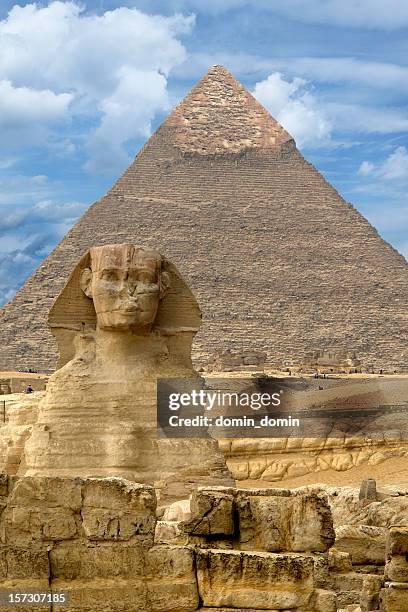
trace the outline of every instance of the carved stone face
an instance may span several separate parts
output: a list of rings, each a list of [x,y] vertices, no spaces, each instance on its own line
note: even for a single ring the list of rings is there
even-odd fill
[[[105,330],[130,330],[137,333],[144,334],[149,333],[157,313],[160,300],[164,295],[169,286],[169,277],[167,273],[162,271],[162,258],[157,252],[136,247],[132,245],[112,245],[114,246],[96,247],[91,249],[91,267],[83,270],[81,276],[81,286],[86,295],[93,299],[97,320],[98,328]]]

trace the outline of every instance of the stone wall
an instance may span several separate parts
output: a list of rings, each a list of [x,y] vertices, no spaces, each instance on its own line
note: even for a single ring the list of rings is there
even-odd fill
[[[335,534],[329,496],[321,489],[237,489],[225,487],[206,487],[196,490],[189,501],[178,502],[167,508],[158,521],[154,488],[117,478],[97,479],[29,477],[20,478],[1,475],[0,483],[0,600],[10,592],[66,592],[68,604],[12,608],[16,610],[83,612],[192,612],[196,611],[243,612],[289,610],[301,612],[371,611],[402,612],[408,608],[407,526],[380,527],[358,523],[370,521],[381,522],[387,513],[384,509],[358,518],[347,516],[347,521],[354,522],[345,538],[345,525],[337,525]],[[346,517],[338,512],[340,504],[346,512],[356,512],[356,501],[337,491],[337,519]],[[402,499],[397,514],[395,506],[389,509],[387,521],[399,521],[404,514]],[[0,611],[11,609],[0,603]]]
[[[183,525],[183,532],[190,541],[188,545],[162,542],[159,536],[154,539],[156,524],[156,500],[153,488],[114,478],[106,479],[16,478],[3,476],[1,480],[1,497],[0,594],[10,591],[65,591],[69,597],[68,605],[60,608],[70,612],[106,611],[185,612],[208,608],[214,609],[316,610],[327,612],[336,608],[323,608],[321,603],[327,595],[317,587],[319,565],[327,563],[327,550],[334,538],[330,511],[324,498],[314,495],[293,495],[287,491],[269,493],[260,491],[248,494],[225,488],[199,490],[193,499],[194,516]],[[284,529],[285,511],[290,513],[288,537],[283,541],[268,523],[267,515],[273,510]],[[237,548],[225,548],[222,539],[234,542]],[[56,605],[36,609],[60,609]],[[252,520],[256,530],[251,532]],[[304,533],[307,524],[309,537]],[[266,527],[264,536],[261,523]]]
[[[154,488],[114,478],[110,479],[11,478],[2,477],[1,503],[3,510],[1,518],[0,573],[0,594],[6,591],[65,591],[68,595],[68,604],[60,607],[67,612],[124,611],[176,611],[195,610],[198,606],[198,595],[193,553],[189,548],[154,544],[156,498]],[[32,609],[52,611],[60,608],[55,605]]]
[[[408,526],[402,526],[401,525],[391,527],[388,533],[386,551],[387,561],[385,571],[386,582],[385,587],[381,594],[383,610],[390,612],[399,612],[408,608]]]

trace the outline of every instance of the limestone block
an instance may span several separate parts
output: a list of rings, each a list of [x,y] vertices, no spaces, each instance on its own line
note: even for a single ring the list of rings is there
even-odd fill
[[[280,481],[287,472],[289,468],[293,463],[293,459],[283,459],[272,462],[263,473],[261,479],[269,482]]]
[[[155,534],[154,539],[155,543],[177,543],[183,536],[186,537],[184,533],[183,535],[179,527],[179,523],[175,521],[157,521],[155,530]]]
[[[319,553],[313,554],[314,566],[314,586],[319,589],[327,590],[332,588],[330,577],[329,568],[328,557],[327,553]]]
[[[336,549],[350,554],[353,565],[366,564],[383,564],[385,559],[386,540],[387,532],[386,528],[363,525],[357,526],[347,525],[343,525],[336,530]]]
[[[24,546],[31,542],[71,539],[77,533],[81,503],[81,484],[73,479],[51,478],[29,478],[8,480],[12,484],[7,502],[7,507],[2,514],[3,532],[3,538],[6,543]]]
[[[24,592],[36,590],[43,592],[49,590],[49,579],[50,575],[48,558],[46,550],[41,550],[33,548],[26,548],[15,546],[0,546],[0,594],[6,596],[7,591]],[[28,606],[12,606],[0,604],[0,611],[19,610],[28,611]],[[50,606],[36,606],[37,612],[49,612]]]
[[[382,579],[380,576],[368,575],[364,577],[362,589],[360,597],[360,606],[362,612],[369,612],[373,610],[377,610],[379,606],[380,600],[380,592],[382,584]]]
[[[108,478],[106,479],[89,479],[85,481],[83,488],[83,505],[82,516],[85,535],[92,540],[127,540],[134,536],[149,536],[153,538],[156,520],[155,516],[156,500],[154,490],[151,486],[138,484],[117,478]]]
[[[267,462],[266,458],[262,458],[258,459],[248,460],[249,476],[251,480],[259,479],[265,471],[267,467]]]
[[[360,573],[354,572],[347,572],[338,574],[336,573],[331,574],[331,578],[336,592],[340,590],[361,592],[363,584],[364,579],[365,575]]]
[[[237,504],[240,534],[240,545],[243,550],[263,550],[272,552],[285,551],[301,552],[306,551],[326,551],[333,544],[335,535],[329,506],[326,497],[311,493],[288,496],[276,496],[272,493],[268,496],[248,495],[241,494],[237,496]]]
[[[276,554],[261,552],[253,553],[249,552],[220,550],[210,549],[197,551],[197,574],[199,593],[204,606],[216,607],[250,608],[271,610],[278,609],[296,609],[307,605],[313,593],[313,558],[298,554]]]
[[[288,467],[287,472],[287,478],[293,478],[307,474],[314,471],[317,462],[316,458],[308,461],[304,460],[299,460],[294,463]]]
[[[114,579],[95,579],[87,581],[73,581],[53,580],[51,584],[53,590],[62,590],[68,594],[68,605],[53,604],[53,611],[68,612],[130,612],[151,612],[148,600],[146,583],[140,580],[122,579],[118,577]]]
[[[337,612],[337,596],[335,592],[321,589],[316,589],[313,595],[312,605],[314,607],[310,608],[316,612]]]
[[[290,519],[290,527],[292,546],[287,550],[302,551],[318,551],[322,552],[326,551],[334,544],[335,536],[331,511],[326,496],[314,493],[297,495],[293,497],[293,504]]]
[[[82,483],[81,479],[72,478],[50,477],[24,477],[16,480],[10,496],[9,505],[21,507],[43,507],[47,508],[60,507],[69,509],[73,511],[79,511],[82,504],[81,487]]]
[[[408,585],[404,583],[399,583],[391,582],[382,592],[382,606],[381,610],[385,612],[405,612],[408,608]]]
[[[33,548],[29,549],[12,546],[0,546],[0,581],[12,580],[31,579],[34,581],[42,580],[48,583],[49,571],[49,565],[47,551]]]
[[[389,529],[387,540],[387,555],[404,555],[408,553],[408,526],[394,526]]]
[[[404,555],[393,555],[388,561],[385,568],[385,574],[387,579],[391,581],[398,582],[408,582],[408,562],[407,557],[404,553]]]
[[[362,509],[354,509],[352,517],[348,516],[347,520],[337,521],[340,524],[344,524],[352,519],[353,524],[359,524],[372,525],[380,527],[389,527],[399,525],[405,526],[407,522],[408,510],[408,496],[389,497],[379,502],[373,502]],[[346,519],[347,510],[343,507],[342,514]],[[341,497],[339,501],[344,502]]]
[[[72,511],[62,508],[50,508],[30,509],[26,507],[16,507],[8,510],[6,514],[5,525],[6,540],[9,544],[13,542],[22,544],[34,541],[48,541],[65,540],[73,538],[77,532],[77,526],[75,517]]]
[[[151,548],[147,554],[147,561],[146,568],[148,587],[148,596],[152,612],[189,612],[196,609],[199,603],[195,567],[194,551],[186,547],[176,546],[159,545]]]
[[[339,574],[335,573],[331,574],[331,581],[333,590],[337,593],[338,607],[341,608],[351,605],[355,605],[359,604],[364,579],[364,575],[354,572],[348,572]]]
[[[186,499],[175,502],[169,505],[165,510],[162,519],[165,521],[186,521],[191,518],[191,514],[190,499]]]
[[[227,466],[232,476],[236,480],[245,480],[249,478],[249,467],[248,460],[244,458],[240,459],[231,459],[227,460]]]
[[[155,498],[153,486],[134,483],[121,478],[110,477],[101,479],[97,478],[91,478],[84,481],[83,494],[83,504],[84,508],[88,507],[95,508],[108,508],[114,510],[121,510],[125,504],[129,511],[140,512],[155,510]]]
[[[191,535],[186,533],[180,529],[180,523],[176,522],[158,521],[156,524],[155,536],[154,540],[156,544],[169,544],[183,546],[188,546],[194,548],[201,548],[205,549],[209,548],[232,549],[234,542],[230,539],[219,539],[212,536],[211,537]]]
[[[212,490],[208,489],[200,489],[193,492],[191,498],[191,519],[180,525],[180,528],[186,533],[193,535],[234,535],[234,499],[232,495],[223,491]]]
[[[333,547],[329,552],[328,558],[329,564],[329,570],[336,572],[348,572],[352,571],[352,566],[350,554],[346,552],[340,551]]]
[[[102,543],[93,545],[75,541],[59,543],[49,552],[52,577],[64,580],[90,580],[96,578],[108,579],[117,577],[133,579],[137,578],[144,579],[145,571],[145,558],[147,547],[140,545],[125,545],[120,542]]]

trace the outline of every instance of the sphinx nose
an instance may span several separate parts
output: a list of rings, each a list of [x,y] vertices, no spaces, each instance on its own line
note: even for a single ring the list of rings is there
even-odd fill
[[[137,283],[128,282],[124,282],[122,286],[122,288],[121,292],[126,295],[135,296],[137,287]]]

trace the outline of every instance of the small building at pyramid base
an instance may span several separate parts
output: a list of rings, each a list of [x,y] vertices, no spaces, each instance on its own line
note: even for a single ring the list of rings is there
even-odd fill
[[[46,325],[46,315],[76,261],[93,245],[128,242],[158,250],[173,261],[197,297],[205,322],[195,341],[192,354],[198,366],[227,348],[236,353],[244,351],[265,351],[268,363],[303,362],[309,351],[355,352],[363,367],[368,364],[378,371],[408,371],[408,262],[384,240],[353,206],[346,202],[298,150],[293,139],[225,68],[215,65],[175,109],[141,150],[133,163],[105,196],[92,205],[0,314],[0,370],[33,369],[46,372],[54,369],[58,358],[56,345]]]

